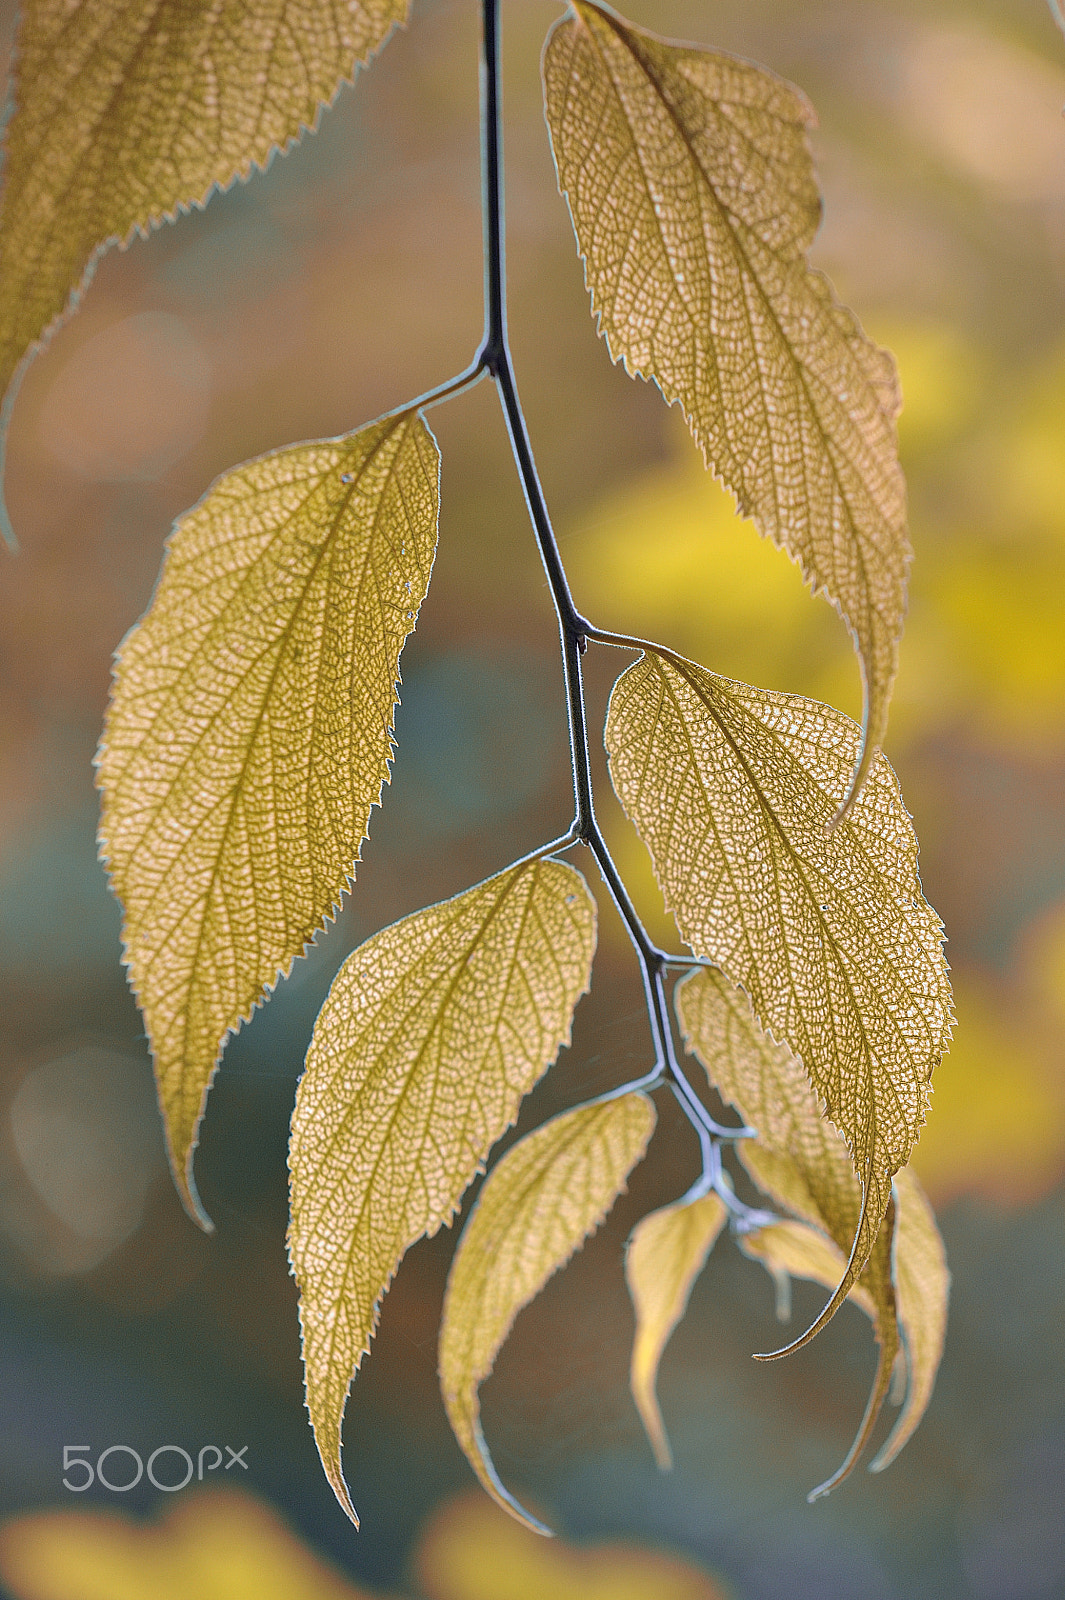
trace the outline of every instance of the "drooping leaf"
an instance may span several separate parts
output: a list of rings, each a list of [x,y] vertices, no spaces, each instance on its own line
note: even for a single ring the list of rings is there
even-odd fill
[[[341,1468],[341,1424],[350,1383],[375,1330],[380,1302],[404,1253],[416,1240],[448,1223],[495,1142],[516,1117],[520,1102],[568,1041],[576,1001],[588,987],[595,942],[595,904],[580,873],[558,860],[533,860],[517,864],[448,902],[424,909],[372,937],[345,961],[317,1020],[292,1119],[290,1256],[299,1287],[308,1408],[327,1475],[342,1506],[358,1525]]]
[[[881,1471],[895,1459],[922,1419],[932,1393],[944,1345],[950,1282],[943,1243],[930,1205],[915,1174],[908,1168],[896,1175],[893,1183],[897,1213],[892,1265],[898,1315],[907,1367],[907,1387],[902,1409],[891,1434],[871,1464],[870,1471]]]
[[[152,1048],[175,1178],[188,1209],[208,1226],[195,1194],[190,1165],[206,1094],[224,1043],[340,904],[389,772],[399,655],[427,589],[437,539],[439,455],[421,415],[407,412],[380,420],[347,437],[283,449],[238,468],[219,479],[199,505],[177,522],[151,608],[122,644],[97,768],[102,795],[101,848],[124,913],[125,958]]]
[[[854,1272],[860,1271],[889,1203],[891,1176],[906,1164],[925,1117],[931,1075],[950,1038],[951,1004],[939,920],[920,892],[916,839],[891,768],[879,754],[850,813],[829,832],[861,737],[854,722],[824,704],[727,681],[679,657],[655,652],[629,667],[614,687],[605,732],[614,787],[651,853],[659,883],[685,940],[746,990],[761,1025],[792,1046],[850,1148],[864,1197],[854,1216]]]
[[[602,1221],[644,1153],[656,1122],[653,1104],[644,1094],[630,1093],[599,1104],[580,1107],[555,1118],[513,1145],[488,1177],[461,1238],[449,1275],[440,1338],[440,1372],[443,1401],[456,1437],[485,1489],[503,1508],[540,1533],[549,1531],[521,1507],[501,1482],[492,1463],[480,1425],[479,1386],[488,1375],[516,1317]]]
[[[803,1068],[786,1044],[773,1042],[758,1026],[746,996],[718,972],[704,969],[677,984],[676,1008],[686,1042],[705,1067],[712,1085],[758,1130],[758,1137],[738,1145],[739,1156],[757,1185],[798,1220],[784,1220],[741,1237],[742,1248],[762,1261],[779,1284],[783,1273],[810,1278],[835,1292],[815,1329],[847,1293],[872,1319],[880,1349],[877,1372],[863,1424],[843,1467],[810,1498],[828,1491],[850,1470],[870,1434],[887,1391],[901,1341],[909,1370],[908,1398],[893,1433],[873,1465],[877,1470],[895,1457],[917,1425],[931,1395],[945,1334],[947,1276],[941,1241],[931,1211],[911,1171],[897,1173],[883,1223],[873,1239],[867,1210],[863,1218],[862,1192],[844,1141],[824,1118]],[[860,1273],[855,1266],[862,1255],[868,1256]]]
[[[862,1205],[862,1189],[847,1149],[836,1129],[821,1114],[810,1081],[786,1043],[776,1043],[759,1027],[745,993],[716,970],[703,970],[677,984],[674,1003],[687,1046],[703,1064],[712,1085],[757,1129],[758,1139],[740,1142],[739,1157],[761,1189],[797,1217],[823,1231],[844,1253],[844,1266],[829,1287],[840,1289],[832,1304],[837,1307],[857,1278],[879,1231],[883,1212]],[[855,1262],[848,1273],[843,1269],[854,1245]]]
[[[760,1261],[774,1281],[777,1292],[777,1312],[779,1320],[787,1322],[791,1313],[790,1281],[792,1277],[808,1279],[834,1291],[846,1269],[846,1258],[837,1246],[823,1233],[806,1223],[785,1217],[777,1222],[741,1235],[739,1241],[741,1249],[751,1258]],[[853,1283],[847,1297],[861,1307],[871,1319],[875,1319],[876,1309],[868,1293],[860,1283]]]
[[[668,402],[679,401],[707,462],[736,496],[740,509],[799,562],[810,585],[835,601],[857,640],[866,692],[866,746],[855,788],[884,734],[903,618],[910,551],[895,426],[900,400],[893,360],[865,337],[853,315],[836,301],[828,281],[805,262],[821,209],[806,135],[815,118],[802,92],[761,68],[729,55],[668,43],[589,0],[574,0],[572,13],[555,25],[544,54],[545,102],[560,186],[567,197],[598,322],[613,359],[658,385]]]
[[[630,1369],[630,1388],[660,1469],[669,1470],[673,1461],[656,1393],[658,1367],[667,1342],[685,1312],[692,1289],[728,1216],[722,1198],[712,1193],[694,1200],[669,1205],[643,1218],[630,1235],[625,1258],[626,1277],[636,1313],[636,1331]]]
[[[220,4],[207,0],[24,0],[15,52],[14,113],[7,129],[3,196],[0,205],[0,394],[6,393],[23,358],[67,308],[103,247],[206,201],[212,189],[248,174],[315,124],[321,109],[406,17],[410,0],[350,0],[334,8],[309,0],[269,0],[264,4]]]

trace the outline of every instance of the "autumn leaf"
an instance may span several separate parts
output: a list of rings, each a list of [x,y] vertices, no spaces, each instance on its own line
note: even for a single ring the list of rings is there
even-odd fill
[[[595,313],[613,359],[656,383],[668,402],[679,401],[708,464],[735,495],[741,510],[798,561],[808,582],[836,603],[858,643],[866,694],[865,741],[852,785],[856,790],[884,734],[903,621],[910,547],[905,527],[905,489],[897,457],[895,420],[901,404],[893,360],[865,337],[853,315],[836,301],[828,281],[805,262],[822,211],[806,136],[815,116],[802,92],[758,66],[729,55],[669,43],[588,0],[574,0],[573,13],[554,26],[544,53],[545,101],[560,187],[567,197]]]
[[[605,733],[614,787],[650,852],[667,903],[691,948],[745,988],[761,1026],[791,1045],[848,1144],[864,1193],[854,1220],[854,1272],[860,1271],[889,1203],[891,1176],[906,1164],[925,1117],[931,1074],[948,1043],[952,1013],[940,922],[920,892],[916,838],[889,763],[879,754],[852,811],[829,832],[861,740],[856,724],[832,708],[798,696],[762,691],[722,678],[678,657],[656,650],[627,669],[613,690]]]
[[[380,1301],[409,1245],[448,1223],[495,1141],[515,1119],[520,1102],[568,1041],[574,1007],[589,983],[595,940],[595,904],[580,873],[563,862],[535,859],[517,864],[448,902],[426,908],[373,936],[344,962],[317,1020],[292,1120],[290,1257],[299,1286],[308,1408],[325,1470],[340,1503],[358,1525],[341,1468],[341,1423],[350,1383],[376,1328]]]
[[[97,768],[103,799],[100,837],[113,888],[123,904],[125,959],[153,1052],[172,1165],[185,1205],[207,1227],[190,1169],[206,1092],[226,1041],[339,906],[389,772],[399,655],[427,589],[436,545],[439,453],[420,415],[409,411],[383,419],[347,437],[286,448],[228,472],[175,527],[151,608],[122,644]]]
[[[512,1146],[486,1180],[460,1241],[449,1275],[440,1336],[440,1376],[445,1408],[459,1442],[484,1488],[500,1506],[540,1533],[550,1532],[514,1499],[495,1472],[480,1425],[479,1386],[488,1375],[516,1317],[602,1221],[644,1153],[655,1125],[655,1109],[647,1095],[630,1093],[563,1113]]]
[[[694,1200],[676,1202],[644,1217],[634,1229],[626,1248],[625,1273],[636,1314],[636,1331],[630,1369],[630,1388],[660,1469],[667,1470],[672,1467],[672,1457],[656,1393],[657,1372],[667,1342],[685,1312],[694,1282],[701,1272],[726,1219],[725,1205],[718,1195],[710,1193]]]
[[[906,1169],[896,1175],[882,1226],[873,1229],[845,1143],[823,1116],[803,1067],[786,1044],[774,1042],[759,1028],[745,994],[715,970],[702,970],[677,985],[676,1010],[687,1045],[704,1065],[711,1083],[758,1131],[758,1137],[738,1145],[739,1157],[759,1188],[796,1217],[740,1236],[743,1249],[761,1260],[779,1284],[782,1274],[807,1277],[834,1291],[831,1300],[813,1327],[821,1326],[847,1293],[872,1319],[879,1347],[878,1366],[863,1424],[841,1469],[810,1495],[813,1499],[834,1487],[853,1466],[870,1435],[889,1386],[901,1336],[909,1377],[907,1401],[889,1440],[873,1464],[875,1471],[888,1464],[913,1432],[930,1398],[943,1345],[949,1277],[935,1220],[914,1175]]]
[[[930,1399],[944,1346],[950,1283],[943,1242],[930,1205],[915,1174],[907,1168],[896,1175],[893,1183],[897,1212],[893,1249],[893,1276],[898,1316],[907,1366],[907,1389],[901,1412],[888,1439],[870,1465],[872,1471],[881,1471],[895,1459],[922,1419]]]
[[[245,177],[315,124],[321,109],[406,17],[410,0],[353,0],[331,8],[309,0],[271,0],[267,5],[223,5],[200,0],[25,0],[15,49],[14,112],[7,130],[3,196],[0,213],[0,393],[6,393],[27,352],[45,335],[83,286],[103,246],[172,219],[179,210],[206,203],[212,189]]]

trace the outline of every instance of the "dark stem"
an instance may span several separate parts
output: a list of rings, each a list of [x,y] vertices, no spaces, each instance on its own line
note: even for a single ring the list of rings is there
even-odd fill
[[[651,942],[611,857],[595,816],[581,660],[591,628],[574,604],[536,468],[516,384],[507,333],[502,140],[499,0],[483,0],[483,43],[481,69],[483,217],[485,262],[485,326],[483,343],[475,365],[491,374],[500,398],[521,483],[558,620],[565,679],[575,807],[573,836],[589,846],[629,933],[640,964],[655,1054],[654,1078],[671,1081],[680,1104],[699,1135],[706,1165],[717,1139],[743,1136],[749,1131],[725,1128],[710,1116],[687,1081],[677,1059],[663,984],[663,971],[675,962]]]

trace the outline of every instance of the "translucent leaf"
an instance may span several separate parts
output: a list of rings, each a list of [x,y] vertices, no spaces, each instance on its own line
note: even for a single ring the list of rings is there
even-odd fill
[[[636,1313],[637,1323],[630,1372],[632,1393],[660,1469],[669,1470],[673,1463],[656,1392],[658,1367],[667,1342],[685,1312],[692,1289],[725,1222],[727,1215],[723,1201],[714,1193],[692,1201],[675,1203],[648,1215],[634,1229],[627,1246],[625,1261],[626,1277]]]
[[[63,313],[105,245],[158,224],[182,209],[205,203],[212,189],[267,163],[275,149],[284,149],[316,122],[320,109],[405,19],[410,0],[348,0],[341,6],[322,6],[315,0],[271,0],[261,5],[226,5],[200,0],[25,0],[15,52],[14,112],[7,130],[4,190],[0,217],[0,393],[6,392],[25,354]]]
[[[595,904],[580,873],[558,860],[533,860],[517,864],[452,900],[427,908],[380,932],[353,953],[341,968],[317,1020],[292,1120],[290,1257],[299,1286],[308,1408],[326,1473],[343,1507],[357,1524],[341,1469],[341,1425],[348,1389],[376,1328],[379,1304],[403,1255],[416,1240],[449,1222],[494,1142],[514,1120],[521,1101],[568,1041],[574,1007],[589,983],[595,940]]]
[[[675,1007],[688,1045],[703,1063],[714,1086],[758,1131],[758,1137],[737,1146],[743,1164],[761,1189],[801,1221],[785,1220],[741,1237],[746,1253],[761,1259],[779,1284],[784,1273],[809,1278],[835,1292],[813,1328],[821,1326],[846,1293],[872,1318],[880,1348],[876,1376],[863,1424],[843,1467],[810,1498],[833,1488],[853,1465],[870,1434],[887,1392],[901,1341],[910,1373],[907,1400],[891,1436],[873,1465],[877,1470],[891,1461],[915,1429],[930,1398],[943,1345],[948,1281],[942,1243],[928,1203],[911,1171],[897,1174],[883,1224],[874,1238],[867,1211],[859,1228],[863,1197],[847,1150],[837,1131],[824,1119],[803,1068],[786,1044],[776,1043],[759,1029],[745,994],[716,971],[702,970],[677,984]],[[858,1260],[868,1256],[859,1276]],[[855,1234],[863,1241],[852,1251]]]
[[[224,1043],[337,907],[353,873],[372,811],[388,778],[399,656],[428,585],[436,544],[439,456],[421,416],[406,411],[343,438],[287,448],[228,472],[175,527],[151,608],[119,649],[112,698],[98,760],[102,805],[101,847],[124,912],[125,958],[152,1046],[173,1169],[187,1207],[207,1226],[192,1183],[191,1160],[208,1087]]]
[[[854,1214],[854,1272],[860,1271],[889,1203],[891,1176],[906,1164],[925,1117],[931,1075],[949,1040],[951,1009],[940,922],[920,893],[916,839],[890,766],[879,754],[852,809],[834,830],[827,831],[851,772],[860,736],[855,723],[829,707],[797,696],[761,691],[721,678],[673,655],[644,656],[623,674],[613,690],[606,731],[613,785],[651,854],[659,882],[684,939],[747,991],[761,1025],[792,1046],[851,1150],[865,1196]],[[742,1112],[761,1130],[765,1119],[745,1105]]]
[[[778,1319],[785,1322],[790,1316],[790,1278],[796,1277],[814,1281],[834,1291],[846,1269],[846,1258],[836,1245],[824,1234],[808,1224],[790,1218],[739,1236],[740,1248],[750,1257],[761,1262],[777,1286]],[[872,1320],[876,1314],[875,1307],[867,1291],[858,1283],[853,1283],[847,1297],[861,1307]]]
[[[907,1387],[902,1409],[889,1438],[871,1464],[871,1471],[881,1471],[893,1461],[916,1429],[931,1397],[944,1345],[950,1282],[943,1243],[930,1205],[914,1173],[908,1169],[898,1173],[893,1183],[897,1212],[893,1257],[893,1272],[897,1309],[907,1367]]]
[[[588,0],[574,0],[573,13],[555,25],[544,54],[545,99],[560,187],[567,197],[598,322],[613,358],[658,385],[668,402],[679,401],[708,463],[734,493],[742,511],[798,561],[809,583],[837,603],[858,644],[866,689],[865,766],[883,737],[903,618],[910,551],[895,426],[900,400],[893,361],[865,338],[854,316],[836,301],[827,280],[804,259],[821,214],[807,138],[814,114],[801,92],[760,67],[731,56],[668,43]]]
[[[644,1153],[655,1124],[654,1104],[643,1094],[630,1093],[605,1102],[577,1108],[551,1120],[512,1147],[487,1178],[456,1251],[449,1277],[440,1336],[440,1378],[445,1407],[459,1442],[485,1489],[502,1507],[539,1532],[549,1531],[518,1504],[496,1475],[480,1425],[479,1386],[488,1375],[516,1317],[602,1221]]]

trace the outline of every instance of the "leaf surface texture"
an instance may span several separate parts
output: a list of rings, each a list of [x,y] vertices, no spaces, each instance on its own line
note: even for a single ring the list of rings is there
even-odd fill
[[[628,1093],[606,1102],[578,1108],[554,1118],[513,1146],[488,1176],[458,1246],[449,1275],[440,1339],[440,1376],[445,1407],[458,1440],[484,1488],[506,1510],[540,1532],[548,1531],[524,1510],[502,1484],[493,1465],[481,1430],[478,1391],[519,1313],[603,1220],[644,1152],[655,1125],[654,1105],[644,1094]]]
[[[939,919],[921,895],[914,831],[889,764],[879,753],[852,809],[833,831],[826,831],[847,785],[861,735],[855,723],[832,708],[798,696],[762,691],[717,676],[680,657],[645,655],[620,677],[612,695],[605,733],[614,788],[650,852],[659,882],[684,940],[746,990],[761,1025],[791,1046],[847,1142],[865,1192],[867,1217],[854,1263],[859,1270],[889,1203],[891,1176],[906,1164],[924,1120],[932,1072],[950,1039],[951,1001]]]
[[[124,912],[125,957],[153,1052],[172,1165],[187,1206],[203,1220],[191,1179],[192,1154],[209,1082],[226,1038],[247,1016],[341,902],[389,771],[399,655],[427,589],[436,545],[439,460],[435,442],[419,415],[406,411],[342,438],[280,450],[227,473],[175,527],[151,608],[120,648],[98,765],[102,794],[101,847]]]
[[[293,1116],[290,1150],[291,1194],[290,1256],[299,1287],[308,1408],[326,1473],[344,1509],[357,1521],[341,1471],[341,1423],[349,1385],[376,1328],[379,1303],[404,1253],[415,1241],[447,1224],[494,1143],[515,1118],[521,1101],[568,1041],[574,1007],[589,983],[595,940],[595,904],[580,873],[558,860],[534,860],[508,869],[450,901],[424,909],[370,938],[341,967],[317,1020]]]
[[[636,1331],[630,1369],[630,1388],[660,1469],[669,1470],[673,1461],[656,1393],[658,1368],[667,1342],[686,1311],[692,1288],[727,1218],[724,1203],[717,1194],[709,1194],[692,1201],[681,1201],[645,1216],[631,1234],[625,1257],[625,1273],[636,1314]]]
[[[328,7],[311,0],[79,0],[25,0],[15,52],[15,112],[8,127],[0,231],[0,391],[4,394],[26,353],[63,312],[104,244],[173,217],[178,210],[205,203],[212,188],[248,174],[315,124],[321,108],[406,16],[409,0],[350,0]]]
[[[874,747],[882,742],[896,666],[911,551],[905,527],[905,489],[898,461],[895,421],[901,404],[893,360],[866,338],[853,315],[836,301],[828,281],[805,262],[822,210],[806,136],[815,115],[800,91],[764,69],[736,57],[667,42],[587,0],[574,0],[573,12],[552,31],[544,55],[545,103],[561,190],[567,196],[595,313],[613,359],[658,385],[668,402],[679,401],[707,462],[735,495],[741,510],[798,561],[809,583],[837,603],[858,644],[866,692],[867,742],[858,784]]]

